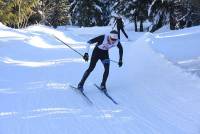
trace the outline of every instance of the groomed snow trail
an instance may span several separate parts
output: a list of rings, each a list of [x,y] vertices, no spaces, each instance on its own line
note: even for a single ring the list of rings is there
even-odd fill
[[[92,34],[89,35],[85,32],[91,28],[83,29],[74,28],[69,29],[63,33],[46,27],[39,26],[40,31],[35,31],[31,28],[26,30],[15,30],[4,28],[1,29],[0,40],[0,68],[1,72],[0,81],[0,133],[3,134],[104,134],[198,134],[200,130],[200,114],[199,110],[200,104],[200,82],[198,78],[184,71],[167,60],[163,56],[158,53],[154,52],[150,45],[155,39],[153,35],[147,33],[135,41],[122,41],[124,48],[124,64],[122,68],[117,68],[119,67],[112,62],[108,84],[107,82],[108,91],[111,95],[120,105],[115,105],[93,86],[94,83],[100,84],[103,71],[103,67],[100,62],[90,76],[85,85],[85,92],[95,105],[90,105],[78,94],[69,87],[70,84],[76,85],[82,76],[84,71],[89,66],[79,56],[61,45],[61,43],[52,38],[51,34],[61,34],[66,41],[70,41],[79,51],[84,52],[82,43],[87,40],[89,36],[96,35],[99,32],[92,28]],[[110,51],[112,59],[118,59],[118,50],[114,49]],[[10,33],[16,36],[6,36],[2,33]],[[129,35],[134,34],[134,32],[129,32]],[[81,35],[80,41],[77,35]],[[42,32],[41,28],[45,29]]]

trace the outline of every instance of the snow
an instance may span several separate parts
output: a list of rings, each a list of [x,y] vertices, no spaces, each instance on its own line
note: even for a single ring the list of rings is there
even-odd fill
[[[163,28],[156,32],[155,37],[156,38],[152,41],[154,42],[152,45],[155,51],[156,51],[163,54],[166,58],[176,64],[177,64],[182,67],[188,71],[197,74],[199,77],[200,75],[200,68],[199,66],[200,62],[199,58],[200,52],[200,48],[198,43],[200,40],[199,35],[200,37],[200,27],[198,26],[174,31],[166,30],[168,26],[163,27]],[[167,42],[166,40],[167,38]]]
[[[88,65],[80,56],[55,39],[52,35],[56,35],[81,53],[84,53],[85,43],[87,40],[100,34],[107,33],[111,30],[111,26],[105,27],[79,28],[73,27],[61,27],[57,30],[47,27],[39,25],[33,26],[26,29],[16,30],[6,27],[0,24],[0,68],[1,72],[0,81],[0,133],[5,134],[42,134],[46,133],[51,134],[142,134],[199,134],[200,118],[200,91],[200,81],[198,77],[186,71],[175,64],[176,61],[190,59],[199,57],[200,48],[197,43],[199,39],[199,27],[195,27],[177,31],[162,32],[154,34],[146,33],[136,33],[129,29],[127,31],[131,41],[127,41],[123,35],[121,41],[124,48],[123,67],[120,69],[116,63],[111,63],[109,79],[107,83],[108,91],[111,95],[120,105],[115,105],[93,86],[94,83],[100,84],[103,71],[103,67],[99,61],[96,67],[86,82],[85,87],[85,92],[95,105],[90,105],[77,93],[70,88],[69,85],[77,85]],[[110,59],[118,61],[118,52],[117,48],[113,48],[110,52]]]

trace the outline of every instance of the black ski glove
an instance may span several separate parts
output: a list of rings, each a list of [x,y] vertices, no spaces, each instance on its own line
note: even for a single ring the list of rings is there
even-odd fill
[[[121,61],[120,59],[118,63],[118,64],[120,68],[123,64],[122,59]]]
[[[83,59],[87,62],[89,60],[89,56],[88,53],[85,53],[83,57]]]

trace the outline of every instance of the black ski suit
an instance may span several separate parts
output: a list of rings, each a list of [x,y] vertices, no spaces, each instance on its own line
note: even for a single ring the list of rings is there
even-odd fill
[[[105,71],[104,72],[102,81],[101,85],[106,85],[106,83],[109,73],[109,69],[110,63],[108,49],[110,49],[112,47],[117,46],[119,49],[119,61],[122,61],[123,51],[122,45],[121,44],[118,40],[113,44],[108,44],[108,40],[109,36],[107,35],[102,35],[88,41],[89,44],[93,44],[96,43],[96,45],[92,53],[91,59],[89,67],[85,72],[79,84],[83,86],[90,73],[92,72],[95,67],[98,60],[100,59],[102,63],[104,66]]]
[[[124,29],[124,24],[121,17],[115,17],[115,21],[114,28],[117,23],[118,38],[120,39],[120,29],[128,40],[128,35],[126,33]]]

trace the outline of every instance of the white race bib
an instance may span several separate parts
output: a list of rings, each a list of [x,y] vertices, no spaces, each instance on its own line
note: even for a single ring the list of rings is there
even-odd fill
[[[108,50],[113,47],[117,46],[118,42],[118,40],[114,42],[116,43],[112,44],[109,44],[108,40],[109,36],[107,35],[106,34],[104,40],[102,44],[98,46],[98,48],[104,50]]]

